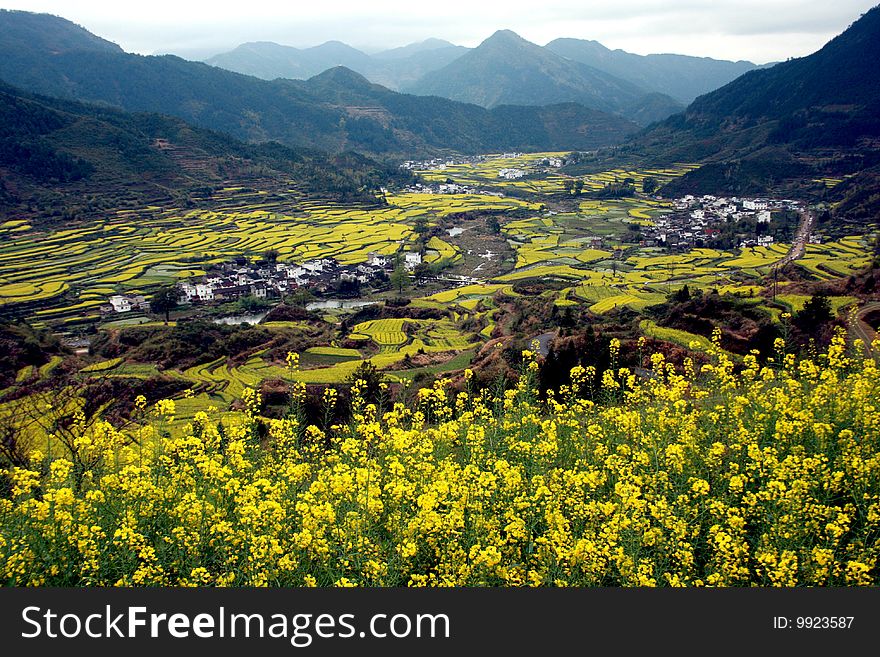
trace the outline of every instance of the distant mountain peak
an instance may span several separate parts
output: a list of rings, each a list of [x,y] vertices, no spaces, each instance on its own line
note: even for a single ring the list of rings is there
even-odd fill
[[[478,104],[488,108],[504,105],[545,105],[574,102],[596,110],[618,114],[645,125],[681,110],[683,106],[668,97],[664,103],[659,96],[648,96],[648,90],[598,69],[569,59],[530,42],[508,28],[497,31],[479,45],[441,69],[431,72],[409,87],[409,91],[424,95],[435,95]]]
[[[750,62],[740,61],[736,62],[717,60],[707,57],[699,57],[671,54],[638,55],[619,49],[610,49],[597,41],[571,38],[560,38],[547,43],[545,49],[569,60],[587,65],[652,91],[659,91],[686,103],[701,95],[718,88],[745,73],[758,67]]]
[[[467,50],[448,41],[437,38],[429,38],[422,41],[409,44],[375,53],[373,57],[380,61],[399,60],[405,59],[417,55],[422,55],[442,50],[454,50],[463,52]]]
[[[499,29],[480,44],[482,46],[500,44],[504,44],[525,45],[537,47],[537,45],[530,42],[515,32],[509,29]]]
[[[366,77],[347,67],[343,66],[335,66],[324,71],[310,78],[308,82],[312,83],[317,82],[331,82],[335,84],[346,84],[354,86],[374,86]]]
[[[431,37],[415,44],[411,44],[421,47],[421,49],[433,49],[445,47],[452,47],[456,45],[444,39]]]
[[[343,54],[349,56],[354,56],[360,58],[369,58],[367,54],[339,40],[330,40],[313,47],[305,49],[305,52],[314,53],[328,52],[336,54]]]

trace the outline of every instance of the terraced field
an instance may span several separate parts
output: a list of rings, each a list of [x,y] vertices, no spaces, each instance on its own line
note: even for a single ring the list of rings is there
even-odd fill
[[[548,158],[563,158],[567,153],[548,152],[524,154],[519,157],[507,158],[497,155],[490,155],[482,162],[464,164],[444,165],[439,169],[421,170],[417,172],[424,179],[430,182],[443,183],[450,179],[459,184],[473,186],[486,186],[509,187],[538,194],[547,193],[557,193],[563,190],[563,182],[567,177],[554,172],[548,166],[540,167],[540,162]],[[501,169],[519,169],[529,171],[532,175],[527,179],[505,179],[500,177]],[[550,173],[542,173],[546,168]]]
[[[503,157],[499,155],[488,155],[484,161],[475,163],[444,165],[438,168],[417,171],[428,182],[443,183],[450,179],[459,184],[478,187],[494,187],[538,195],[564,193],[566,181],[573,181],[571,177],[541,162],[553,158],[563,158],[569,153],[559,152],[523,154],[517,157]],[[639,190],[645,178],[653,176],[661,185],[700,166],[695,164],[679,164],[667,168],[639,170],[617,169],[573,178],[583,182],[583,191],[595,191],[603,188],[606,184],[619,183],[631,178]],[[524,177],[509,179],[500,177],[502,169],[515,169],[525,172]],[[635,218],[646,219],[650,217],[636,214]]]
[[[799,265],[820,279],[831,279],[854,274],[863,269],[869,264],[871,258],[870,253],[865,247],[864,241],[855,236],[821,244],[807,244],[805,256],[797,261]]]
[[[685,348],[692,349],[699,351],[708,352],[712,347],[711,340],[703,336],[677,329],[659,326],[654,322],[650,320],[641,320],[640,327],[645,334],[655,338],[677,344]]]
[[[645,219],[665,210],[663,203],[652,199],[625,199],[581,202],[578,213],[544,213],[537,217],[506,222],[502,230],[517,254],[516,269],[492,279],[497,284],[532,279],[557,279],[574,283],[560,294],[556,303],[561,306],[584,304],[594,313],[601,314],[625,307],[637,310],[661,301],[667,293],[687,284],[693,288],[710,289],[750,296],[761,290],[763,280],[789,251],[789,245],[782,244],[731,251],[697,248],[685,253],[669,254],[658,248],[638,247],[620,240],[628,223]],[[795,263],[818,278],[829,279],[852,274],[866,267],[871,257],[867,238],[852,236],[825,244],[809,244],[805,257]],[[596,175],[596,182],[612,181],[624,174],[639,180],[645,172],[619,172]],[[625,249],[628,257],[617,258],[618,249]]]
[[[435,236],[426,243],[427,252],[423,261],[430,263],[453,263],[461,259],[460,250],[456,247]]]
[[[810,295],[782,294],[776,296],[776,301],[788,307],[791,312],[798,312],[802,310],[811,297]],[[849,296],[830,296],[829,300],[831,307],[832,314],[837,315],[842,308],[858,302],[857,298]]]
[[[406,343],[408,338],[405,328],[406,319],[383,319],[364,322],[356,325],[348,337],[354,340],[374,341],[383,351],[390,351],[397,347]]]

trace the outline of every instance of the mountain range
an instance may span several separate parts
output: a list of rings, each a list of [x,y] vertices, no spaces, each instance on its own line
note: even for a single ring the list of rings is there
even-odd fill
[[[558,55],[605,72],[648,90],[668,95],[678,101],[688,104],[697,97],[719,88],[748,71],[772,66],[775,64],[757,65],[748,61],[729,61],[673,54],[653,54],[642,56],[618,49],[612,50],[595,41],[566,38],[560,38],[548,43],[544,48]]]
[[[500,30],[475,48],[441,69],[428,73],[408,90],[421,95],[433,95],[476,104],[489,108],[504,104],[537,105],[559,102],[576,102],[599,110],[624,116],[644,126],[683,109],[683,105],[662,94],[647,91],[631,83],[584,64],[561,57],[522,38],[510,30]]]
[[[454,151],[471,153],[510,150],[589,149],[620,142],[638,127],[625,118],[572,103],[527,107],[496,107],[490,110],[472,104],[401,94],[371,83],[356,73],[333,68],[311,81],[283,80],[268,81],[172,56],[141,56],[127,53],[64,19],[15,11],[0,11],[0,80],[32,93],[113,106],[123,110],[153,112],[178,117],[196,126],[224,132],[240,140],[251,142],[277,141],[287,145],[336,152],[352,150],[374,155],[415,156]]]
[[[335,40],[306,50],[269,42],[249,43],[205,60],[208,64],[266,79],[284,78],[303,79],[335,66],[344,66],[362,74],[370,80],[395,90],[423,94],[432,94],[491,106],[491,94],[480,92],[480,86],[500,84],[492,77],[505,68],[505,55],[512,55],[519,66],[538,67],[537,76],[560,77],[559,68],[579,69],[589,80],[579,83],[575,74],[559,91],[563,100],[578,100],[581,85],[585,87],[586,97],[591,100],[590,88],[605,83],[614,86],[624,82],[631,93],[662,94],[673,98],[668,107],[674,108],[723,85],[757,66],[747,61],[734,62],[672,54],[638,55],[619,50],[612,50],[595,41],[566,38],[556,39],[542,48],[507,30],[500,30],[473,50],[438,39],[431,39],[371,55]],[[457,61],[469,55],[470,65],[479,69],[468,74],[476,79],[476,88],[464,94],[459,81],[447,87],[441,81],[451,75],[461,75],[463,65]],[[527,86],[502,90],[526,99],[526,104],[536,104],[542,86],[547,87],[547,81]],[[585,70],[576,64],[588,66],[592,70]],[[501,56],[497,61],[491,61],[493,55]],[[479,55],[470,56],[475,49]]]

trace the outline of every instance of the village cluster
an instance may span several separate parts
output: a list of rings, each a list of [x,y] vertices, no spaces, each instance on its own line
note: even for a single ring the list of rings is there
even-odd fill
[[[721,232],[720,226],[731,221],[753,220],[757,226],[770,224],[773,212],[786,211],[804,211],[803,202],[788,199],[778,200],[726,197],[687,195],[673,200],[673,212],[659,217],[643,230],[643,245],[648,246],[663,246],[674,251],[685,251],[700,246]],[[775,237],[763,231],[759,231],[754,235],[739,240],[738,248],[772,245]]]
[[[483,155],[452,158],[437,158],[419,161],[412,160],[401,163],[401,168],[411,171],[443,171],[455,167],[478,164],[493,160],[513,160],[524,157],[522,153],[505,153],[498,155]],[[530,169],[541,172],[547,172],[551,169],[559,169],[566,163],[562,157],[548,156],[528,163]],[[497,177],[508,180],[522,178],[531,172],[527,169],[519,167],[503,167],[497,171]],[[467,193],[478,193],[470,189]],[[459,192],[446,192],[450,193],[461,193]]]
[[[424,160],[407,160],[400,165],[401,168],[412,171],[439,170],[444,170],[449,167],[480,164],[489,160],[499,158],[512,159],[523,155],[520,153],[505,153],[501,155],[481,155],[461,156],[453,158],[435,158]]]
[[[326,293],[346,282],[364,284],[387,278],[395,266],[395,258],[372,252],[367,261],[359,264],[343,265],[333,258],[316,259],[301,263],[272,262],[262,261],[252,263],[243,258],[220,266],[203,277],[191,279],[177,284],[180,304],[220,301],[233,301],[246,296],[251,296],[260,299],[281,298],[299,288],[307,287],[316,293]],[[101,310],[106,313],[114,312],[121,313],[149,308],[148,301],[141,295],[113,295]],[[423,261],[419,252],[406,252],[401,255],[401,263],[407,271],[412,271]]]
[[[428,184],[416,183],[405,188],[404,193],[435,194],[450,194],[473,195],[481,194],[484,195],[498,195],[497,193],[479,189],[471,186],[454,183],[439,183]]]

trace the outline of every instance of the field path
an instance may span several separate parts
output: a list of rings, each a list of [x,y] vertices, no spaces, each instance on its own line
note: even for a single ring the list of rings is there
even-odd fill
[[[801,213],[801,219],[795,234],[794,240],[788,253],[775,266],[780,267],[790,263],[800,258],[804,255],[807,242],[815,227],[816,223],[816,216],[814,212],[807,210]]]
[[[856,314],[856,321],[853,327],[857,338],[861,339],[864,342],[866,353],[869,357],[872,353],[871,344],[878,333],[864,319],[865,316],[874,311],[880,310],[880,302],[871,302],[862,307]]]

